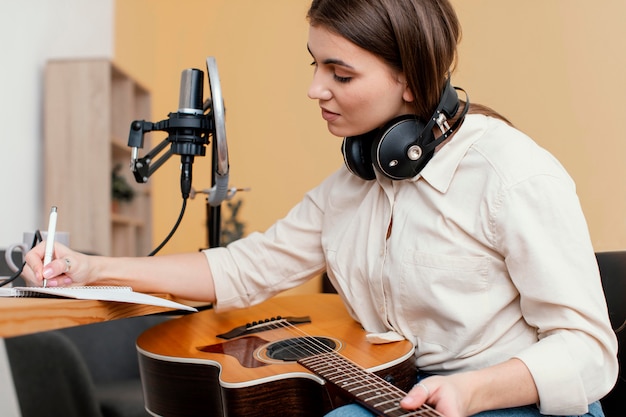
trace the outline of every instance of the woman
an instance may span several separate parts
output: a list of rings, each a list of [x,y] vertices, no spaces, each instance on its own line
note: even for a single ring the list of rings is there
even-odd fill
[[[57,244],[55,260],[43,268],[41,244],[26,256],[28,281],[38,286],[45,277],[49,285],[129,285],[140,291],[171,293],[184,298],[214,301],[216,309],[240,308],[257,303],[326,271],[350,311],[368,333],[402,336],[416,345],[416,363],[422,378],[401,404],[411,410],[427,402],[446,417],[469,416],[603,415],[598,400],[611,389],[617,374],[616,341],[609,322],[591,242],[572,179],[552,156],[489,109],[458,100],[457,91],[448,85],[460,36],[459,22],[449,2],[439,0],[314,0],[308,14],[310,25],[308,48],[313,58],[314,74],[308,96],[317,101],[331,133],[343,138],[346,166],[335,172],[265,233],[254,233],[228,246],[195,253],[146,258],[88,257]],[[356,405],[333,410],[334,415],[371,415]]]

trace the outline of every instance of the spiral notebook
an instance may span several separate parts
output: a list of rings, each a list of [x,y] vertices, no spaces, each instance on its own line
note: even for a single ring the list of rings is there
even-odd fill
[[[0,287],[0,297],[42,297],[69,298],[89,300],[111,301],[151,305],[190,311],[197,311],[197,309],[186,305],[162,298],[146,294],[133,291],[131,287],[115,286],[83,286],[81,287],[18,287],[4,288]]]

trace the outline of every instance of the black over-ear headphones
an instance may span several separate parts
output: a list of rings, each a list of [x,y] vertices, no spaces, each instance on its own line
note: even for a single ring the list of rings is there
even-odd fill
[[[452,87],[449,78],[442,92],[441,99],[435,111],[427,123],[419,119],[414,115],[404,115],[397,117],[386,123],[383,127],[361,135],[343,138],[342,151],[345,163],[350,172],[365,180],[372,180],[376,177],[374,167],[384,175],[393,180],[398,180],[412,178],[421,171],[434,154],[435,148],[452,134],[461,124],[469,108],[469,99],[464,90],[458,87]],[[462,90],[466,95],[466,102],[462,114],[451,127],[447,123],[457,112],[460,106],[460,102],[456,90]],[[432,131],[436,123],[443,134],[435,139]]]

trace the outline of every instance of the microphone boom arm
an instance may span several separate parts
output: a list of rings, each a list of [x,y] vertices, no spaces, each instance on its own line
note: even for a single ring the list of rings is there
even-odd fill
[[[143,137],[144,133],[154,130],[154,123],[143,121],[135,121],[131,124],[131,128],[128,145],[132,147],[130,166],[136,181],[139,183],[146,183],[151,175],[173,155],[172,149],[169,150],[153,163],[153,159],[166,147],[169,142],[167,138],[160,143],[144,156],[140,158],[138,156],[138,149],[143,147]]]

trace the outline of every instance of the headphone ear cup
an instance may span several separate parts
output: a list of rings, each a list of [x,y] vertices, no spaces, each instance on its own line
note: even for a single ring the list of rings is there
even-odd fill
[[[382,128],[381,133],[371,146],[371,158],[376,169],[389,178],[395,180],[399,180],[411,178],[418,174],[434,154],[434,150],[425,155],[423,151],[423,144],[429,143],[433,138],[432,132],[425,132],[426,124],[414,116],[401,116],[392,120]]]
[[[372,163],[371,156],[371,149],[374,138],[374,134],[371,132],[362,135],[344,138],[342,145],[342,152],[346,166],[351,173],[365,180],[372,180],[376,177]]]

